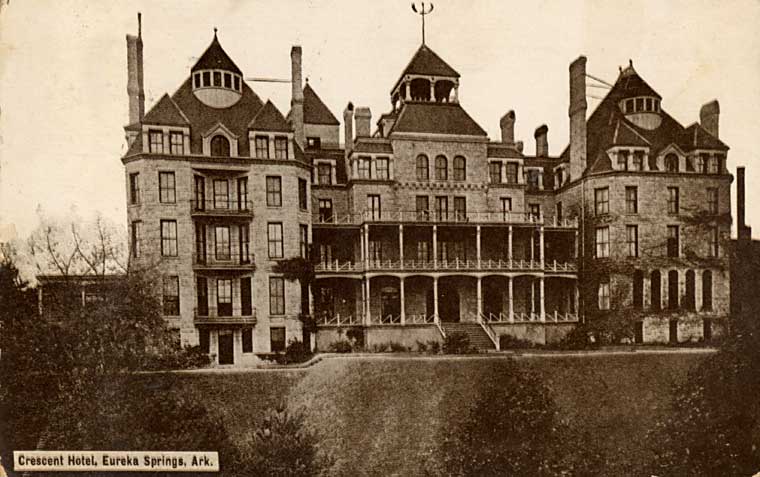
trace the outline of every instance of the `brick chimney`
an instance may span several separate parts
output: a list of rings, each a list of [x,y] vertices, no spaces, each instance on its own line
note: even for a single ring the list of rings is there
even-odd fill
[[[576,180],[581,177],[586,168],[587,141],[586,118],[587,105],[586,98],[586,56],[580,56],[569,65],[570,103],[569,109],[570,127],[570,180]]]
[[[536,144],[536,157],[547,157],[549,153],[548,150],[548,128],[545,124],[538,127],[535,131],[534,136]]]
[[[295,141],[303,150],[305,146],[304,117],[304,101],[302,85],[302,50],[300,46],[293,46],[291,50],[291,81],[292,87],[291,110],[291,124],[293,128]]]
[[[356,132],[356,137],[370,137],[371,133],[371,112],[370,108],[366,107],[358,107],[355,112]]]
[[[128,75],[127,90],[129,101],[129,125],[140,123],[144,116],[145,99],[143,77],[143,45],[141,35],[141,13],[138,12],[137,16],[138,20],[138,36],[126,35],[127,47],[127,61]]]
[[[509,144],[514,144],[514,127],[516,116],[514,110],[510,110],[500,119],[501,139],[502,143]]]
[[[716,99],[703,105],[700,110],[700,125],[717,139],[719,136],[719,120],[720,110],[719,103]]]
[[[739,240],[751,240],[751,227],[746,225],[745,184],[745,167],[737,167],[737,210],[738,220],[737,233]]]
[[[350,156],[353,146],[353,128],[354,106],[350,101],[346,107],[343,113],[344,125],[344,143],[345,157],[347,161]]]

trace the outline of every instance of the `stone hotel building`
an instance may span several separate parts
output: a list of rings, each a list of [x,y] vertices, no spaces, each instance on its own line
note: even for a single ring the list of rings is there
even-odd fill
[[[503,334],[544,344],[559,340],[578,323],[615,314],[630,321],[637,343],[707,340],[726,331],[729,308],[728,240],[730,229],[730,186],[732,178],[726,168],[727,147],[719,138],[719,106],[715,100],[701,107],[700,121],[685,128],[665,111],[665,100],[628,64],[597,107],[588,115],[586,57],[579,57],[569,66],[569,144],[559,156],[549,155],[547,126],[535,129],[535,155],[526,154],[514,135],[515,113],[509,110],[500,120],[501,138],[491,138],[458,100],[460,87],[468,86],[456,70],[423,42],[389,90],[389,108],[373,125],[370,109],[348,103],[342,114],[345,143],[339,142],[341,124],[310,84],[302,82],[301,47],[292,47],[292,100],[287,116],[253,91],[216,36],[173,95],[165,95],[144,113],[142,38],[127,35],[129,123],[125,128],[129,148],[124,157],[132,262],[155,268],[162,275],[163,314],[185,343],[200,344],[222,365],[255,362],[257,354],[282,351],[291,339],[306,339],[321,350],[350,330],[367,346],[394,340],[411,346],[461,330],[480,348],[498,349]],[[315,278],[308,292],[276,272],[278,260],[301,256],[314,262]]]

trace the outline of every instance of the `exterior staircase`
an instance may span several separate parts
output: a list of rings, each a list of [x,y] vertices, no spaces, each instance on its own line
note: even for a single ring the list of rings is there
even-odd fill
[[[447,337],[452,333],[459,332],[468,336],[470,345],[477,349],[480,351],[493,351],[496,349],[494,343],[488,335],[483,329],[479,323],[475,322],[461,322],[455,323],[442,321],[441,325]]]

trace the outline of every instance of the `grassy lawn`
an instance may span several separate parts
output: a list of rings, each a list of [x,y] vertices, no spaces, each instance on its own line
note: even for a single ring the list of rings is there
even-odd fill
[[[439,359],[423,360],[400,359],[374,360],[328,359],[304,371],[226,374],[187,374],[182,377],[188,392],[199,393],[212,409],[220,412],[233,439],[258,423],[264,410],[285,400],[289,406],[307,409],[308,423],[323,438],[323,446],[338,457],[335,475],[423,475],[437,460],[439,433],[467,407],[477,395],[480,384],[489,378],[495,368],[504,365],[504,360],[484,358],[452,361]],[[706,356],[701,354],[673,354],[651,355],[631,353],[630,355],[602,356],[518,357],[519,364],[540,374],[550,388],[564,420],[573,426],[582,426],[594,436],[588,444],[601,450],[607,458],[606,475],[642,475],[641,466],[650,460],[651,452],[645,438],[647,427],[667,410],[672,385],[684,379],[687,372]]]

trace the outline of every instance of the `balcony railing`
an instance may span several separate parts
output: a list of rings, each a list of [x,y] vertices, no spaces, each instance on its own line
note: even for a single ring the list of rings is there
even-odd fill
[[[193,259],[193,266],[198,269],[251,269],[254,267],[253,254],[245,250],[241,251],[239,246],[230,244],[230,247],[221,247],[218,249],[213,246],[206,246],[206,253],[196,250]]]
[[[345,261],[322,262],[315,265],[315,273],[357,273],[365,271],[446,271],[539,271],[577,273],[577,264],[568,262],[544,262],[543,267],[540,261],[534,260],[480,260],[463,260],[455,259],[434,261],[430,260],[379,260],[369,260],[366,266],[362,263]]]
[[[484,313],[482,317],[486,323],[524,323],[541,322],[541,317],[540,313],[518,312],[513,312],[511,319],[508,313]],[[545,313],[545,322],[578,322],[578,314],[573,312],[568,312],[564,313],[557,310]]]
[[[349,314],[349,315],[334,314],[327,312],[319,312],[315,315],[317,326],[354,326],[363,324],[363,316]]]
[[[415,211],[390,211],[381,213],[370,211],[366,211],[362,213],[346,214],[314,214],[313,223],[317,225],[359,225],[365,223],[408,223],[478,224],[485,223],[492,224],[496,223],[509,224],[534,224],[557,228],[578,228],[577,218],[559,220],[555,217],[548,220],[542,215],[520,212],[512,212],[490,211],[483,212],[471,211],[450,211],[446,212],[430,210]]]
[[[232,308],[226,309],[214,307],[210,307],[203,309],[196,307],[194,310],[194,320],[195,324],[231,324],[252,325],[256,324],[256,309],[252,308],[249,313],[243,313],[241,309],[237,308]]]
[[[244,217],[248,218],[253,217],[253,201],[240,201],[231,198],[229,199],[216,199],[194,200],[190,200],[191,214],[194,216],[207,216]]]

